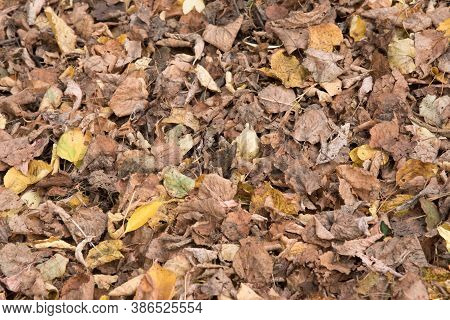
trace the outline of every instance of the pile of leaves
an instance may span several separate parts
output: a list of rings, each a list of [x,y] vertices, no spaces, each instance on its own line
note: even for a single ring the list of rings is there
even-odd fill
[[[370,0],[248,0],[84,0],[6,0],[0,6],[0,299],[448,299],[450,291],[450,178],[450,102],[448,76],[450,69],[450,9],[444,0]]]

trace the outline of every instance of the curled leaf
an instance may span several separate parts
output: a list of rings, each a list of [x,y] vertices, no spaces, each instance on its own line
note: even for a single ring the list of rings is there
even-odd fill
[[[414,41],[408,38],[406,39],[398,40],[394,40],[389,44],[388,49],[388,58],[389,64],[392,69],[397,69],[403,74],[408,74],[414,71],[416,67],[414,60],[416,53],[414,45]]]
[[[236,139],[235,141],[237,145],[237,156],[245,160],[250,161],[257,157],[259,150],[259,145],[260,141],[255,131],[251,128],[250,128],[249,124],[246,124],[246,127]]]
[[[350,151],[349,155],[352,161],[356,164],[361,166],[362,165],[364,161],[373,159],[378,152],[381,152],[382,154],[383,159],[382,163],[383,165],[387,163],[389,158],[387,154],[379,149],[370,147],[370,145],[366,144],[355,148]]]
[[[202,86],[207,88],[212,91],[219,92],[221,92],[220,88],[219,88],[214,80],[206,69],[200,65],[197,65],[196,69],[195,67],[195,72],[199,81]]]
[[[164,179],[163,184],[170,196],[177,198],[182,198],[186,196],[189,192],[191,190],[195,187],[195,181],[192,179],[182,174],[175,168],[169,168],[164,175]]]
[[[76,44],[76,37],[75,33],[64,21],[64,20],[57,16],[51,7],[46,7],[44,10],[46,16],[54,34],[58,46],[63,54],[69,53],[75,50]]]
[[[203,1],[204,0],[185,0],[183,1],[182,10],[184,15],[188,14],[190,12],[194,9],[199,13],[200,13],[205,9],[205,5]]]
[[[446,247],[448,252],[450,252],[450,224],[449,222],[445,222],[445,223],[438,227],[437,230],[439,234],[446,242]]]
[[[38,182],[48,175],[52,171],[52,167],[44,161],[40,160],[33,160],[29,163],[27,176],[20,171],[13,167],[8,170],[3,179],[5,187],[9,189],[18,194],[25,190],[28,186]]]
[[[151,268],[147,272],[142,279],[136,292],[135,299],[168,300],[172,299],[175,292],[176,274],[173,272],[160,266],[158,263],[154,262]]]
[[[411,180],[417,177],[424,177],[425,179],[429,179],[437,174],[438,170],[437,164],[430,163],[426,163],[419,160],[414,159],[410,159],[406,161],[405,165],[398,170],[396,174],[396,180],[397,184],[401,187],[407,184]]]

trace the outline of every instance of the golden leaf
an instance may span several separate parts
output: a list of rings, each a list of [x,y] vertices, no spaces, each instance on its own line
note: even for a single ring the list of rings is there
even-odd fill
[[[373,159],[377,153],[377,152],[381,152],[383,157],[383,161],[382,163],[383,165],[387,163],[389,159],[389,156],[384,152],[379,149],[370,147],[370,145],[366,144],[355,148],[350,151],[349,155],[352,161],[356,164],[360,166],[362,165],[364,161]]]
[[[388,60],[389,64],[392,69],[397,69],[403,74],[408,74],[414,71],[416,67],[414,62],[414,58],[416,54],[414,43],[412,39],[406,38],[408,39],[397,40],[393,40],[388,46]]]
[[[295,215],[298,213],[299,209],[298,205],[295,199],[290,199],[280,191],[273,188],[270,184],[266,183],[263,188],[260,188],[255,191],[251,199],[251,207],[253,210],[263,208],[270,208],[288,215]]]
[[[357,42],[362,40],[365,36],[366,30],[366,22],[358,15],[354,15],[351,20],[349,33],[352,38]]]
[[[450,251],[450,223],[448,222],[446,222],[437,228],[437,230],[439,234],[446,242],[446,247],[449,253]]]
[[[137,230],[148,222],[152,219],[154,219],[158,217],[157,213],[160,208],[165,202],[158,199],[156,199],[145,205],[138,207],[133,213],[129,219],[127,225],[125,232],[126,233]],[[160,221],[156,221],[156,225],[157,223]]]
[[[123,246],[122,240],[106,240],[101,242],[95,247],[90,249],[87,256],[86,261],[88,267],[92,269],[115,260],[123,258],[123,256],[120,251]]]
[[[305,75],[305,71],[298,60],[295,56],[284,56],[284,50],[279,50],[273,54],[270,60],[271,69],[265,68],[258,69],[262,72],[267,76],[276,78],[282,81],[283,85],[288,88],[296,87],[300,87],[302,85]]]
[[[405,165],[398,170],[396,174],[396,183],[401,187],[403,186],[411,180],[417,177],[424,177],[426,180],[436,175],[438,171],[438,166],[432,163],[426,163],[415,159],[411,159],[406,161]]]
[[[125,296],[129,296],[135,293],[137,288],[139,285],[141,281],[145,274],[141,274],[131,279],[119,286],[115,288],[108,293],[108,296],[115,297]]]
[[[389,212],[396,209],[396,208],[400,206],[414,197],[413,195],[405,194],[396,194],[395,197],[383,203],[382,204],[379,209],[380,212]],[[409,211],[410,210],[406,209],[397,212],[397,215],[402,215],[408,213]]]
[[[333,52],[333,46],[339,45],[343,40],[343,36],[341,31],[337,25],[330,23],[320,24],[315,26],[311,26],[308,28],[309,34],[309,48],[312,48],[328,52]]]
[[[88,136],[83,134],[80,128],[75,128],[65,132],[59,139],[57,146],[57,154],[59,157],[74,163],[78,168],[81,164],[82,160],[87,152],[89,139]]]
[[[442,21],[439,25],[437,29],[439,31],[441,31],[445,33],[445,36],[450,38],[450,18],[445,19],[447,20]],[[450,42],[450,39],[449,40]]]
[[[170,300],[173,296],[175,292],[176,274],[173,272],[160,266],[158,263],[154,262],[151,268],[147,272],[141,282],[136,292],[135,299]]]
[[[49,248],[66,249],[73,251],[75,251],[76,247],[56,237],[50,237],[50,238],[42,240],[37,240],[32,243],[32,246],[37,249]]]
[[[64,20],[57,16],[51,7],[46,7],[44,11],[47,18],[54,34],[58,46],[63,54],[69,53],[74,51],[76,46],[76,35],[72,29],[64,22]]]
[[[44,161],[40,160],[31,160],[28,167],[28,172],[26,176],[20,171],[13,167],[8,170],[3,179],[5,188],[7,188],[18,194],[25,190],[28,186],[38,182],[48,175],[52,171],[52,167]]]

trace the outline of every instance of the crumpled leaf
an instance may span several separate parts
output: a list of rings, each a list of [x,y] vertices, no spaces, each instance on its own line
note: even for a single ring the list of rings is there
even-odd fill
[[[311,26],[308,28],[309,34],[309,48],[320,50],[328,52],[332,52],[334,46],[340,45],[343,40],[343,36],[341,31],[338,26],[332,23],[318,24],[320,25]]]
[[[92,269],[107,263],[123,258],[123,254],[119,251],[123,248],[123,244],[121,240],[106,240],[101,242],[93,248],[89,250],[86,260],[87,266]]]
[[[449,222],[445,222],[437,228],[437,230],[439,234],[446,242],[446,247],[448,252],[450,252],[450,224]]]
[[[414,159],[410,159],[396,172],[396,183],[401,187],[405,186],[408,182],[417,177],[424,177],[425,179],[429,179],[437,174],[438,170],[438,166],[432,163],[425,163],[419,160]]]
[[[414,45],[414,40],[407,38],[407,39],[397,40],[393,40],[388,46],[388,58],[389,64],[392,69],[397,69],[403,74],[408,74],[414,71],[417,65],[413,62],[416,55],[416,51]]]
[[[251,199],[251,210],[257,210],[263,208],[267,208],[289,215],[295,215],[298,213],[299,209],[298,203],[295,202],[295,199],[289,198],[284,194],[280,191],[273,188],[269,183],[265,183],[263,187],[256,189]]]
[[[125,232],[126,233],[137,230],[148,222],[157,217],[158,211],[165,202],[159,199],[156,199],[145,205],[139,207],[134,211],[129,219],[126,227]]]
[[[419,106],[419,114],[423,117],[426,122],[434,126],[441,127],[444,121],[443,113],[450,103],[450,97],[447,95],[438,98],[434,95],[426,95],[422,100]]]
[[[217,84],[206,69],[202,66],[201,65],[197,65],[195,69],[195,72],[198,79],[200,83],[203,87],[207,88],[212,91],[218,92],[222,92],[221,91]]]
[[[447,18],[439,24],[437,30],[443,32],[445,32],[444,33],[446,37],[450,38],[450,18]]]
[[[177,169],[172,167],[167,170],[164,174],[164,178],[163,183],[166,189],[170,196],[177,198],[182,198],[186,196],[189,192],[191,190],[195,187],[195,181],[192,179],[180,173]]]
[[[29,163],[27,176],[15,168],[10,168],[3,178],[4,186],[9,189],[18,194],[25,190],[28,186],[38,182],[48,175],[52,171],[52,167],[44,161],[40,160],[33,160]]]
[[[141,274],[131,279],[110,291],[108,294],[108,296],[114,297],[129,296],[134,294],[141,281],[145,274]]]
[[[352,38],[357,42],[362,40],[365,36],[366,30],[366,22],[358,15],[354,15],[351,20],[349,33]]]
[[[380,212],[386,212],[386,213],[396,209],[398,207],[402,205],[413,198],[415,197],[413,195],[405,194],[398,194],[393,197],[393,198],[383,202],[379,209]],[[397,215],[401,215],[405,214],[410,211],[406,208],[405,210],[397,211],[396,213]]]
[[[337,77],[343,73],[343,70],[335,63],[343,59],[343,56],[329,52],[326,52],[314,49],[308,48],[305,52],[307,56],[303,62],[303,66],[311,73],[315,81],[320,83],[325,82],[329,82],[334,81]]]
[[[32,246],[37,249],[49,248],[66,249],[73,251],[75,251],[76,247],[56,237],[50,237],[50,238],[42,240],[37,240],[32,243]]]
[[[39,108],[39,112],[43,112],[49,109],[57,109],[61,103],[62,95],[63,97],[63,92],[55,85],[54,85],[47,89],[47,90],[40,104]]]
[[[441,32],[434,30],[425,30],[415,34],[415,49],[416,53],[415,58],[415,63],[417,67],[430,64],[443,54],[447,50],[449,41]]]
[[[205,9],[205,5],[203,1],[204,0],[184,0],[183,3],[182,8],[184,16],[185,15],[192,11],[194,9],[199,13],[200,13]]]
[[[57,155],[61,158],[69,161],[73,163],[78,167],[81,166],[82,161],[87,151],[89,139],[88,135],[84,135],[80,128],[75,128],[65,132],[59,139],[57,145]]]
[[[298,117],[294,127],[294,132],[292,136],[299,141],[307,141],[312,144],[315,144],[321,141],[326,139],[330,136],[332,132],[328,124],[328,119],[323,110],[321,109],[307,109],[303,114]]]
[[[176,124],[182,124],[188,127],[189,127],[196,132],[200,129],[200,123],[195,117],[192,112],[188,111],[185,109],[178,108],[174,108],[169,116],[161,120],[161,123]]]
[[[305,72],[299,62],[295,56],[284,56],[284,50],[279,50],[271,56],[270,62],[271,68],[264,68],[258,69],[262,72],[267,76],[276,78],[282,81],[283,84],[286,88],[299,87],[302,85],[305,76]]]
[[[381,150],[377,148],[373,148],[369,145],[368,144],[364,144],[351,150],[349,154],[350,157],[352,161],[356,164],[360,166],[362,165],[364,161],[373,159],[376,155],[378,151],[382,153],[382,163],[383,165],[387,163],[389,159],[389,157],[386,153]]]
[[[145,80],[143,77],[132,75],[130,75],[122,81],[115,91],[109,102],[109,106],[112,110],[116,116],[121,117],[130,115],[137,112],[142,111],[149,105],[147,100],[148,96],[147,85]]]
[[[219,49],[224,52],[231,50],[234,41],[240,29],[241,25],[243,21],[243,17],[241,14],[236,20],[224,26],[217,26],[210,24],[207,25],[204,31],[202,36],[205,41],[213,45]]]
[[[235,142],[237,146],[236,155],[241,158],[245,160],[250,161],[257,157],[259,152],[259,147],[260,141],[255,131],[250,127],[248,123],[247,123],[244,130],[241,133],[236,139]]]
[[[46,16],[48,20],[54,34],[58,46],[63,54],[66,54],[74,51],[76,47],[76,40],[77,38],[75,32],[66,24],[64,20],[57,16],[51,7],[46,7],[44,10]]]
[[[174,296],[175,290],[176,278],[176,274],[172,271],[162,267],[156,262],[154,262],[151,268],[147,272],[142,279],[136,291],[134,299],[143,300],[141,299],[150,300],[170,300]]]

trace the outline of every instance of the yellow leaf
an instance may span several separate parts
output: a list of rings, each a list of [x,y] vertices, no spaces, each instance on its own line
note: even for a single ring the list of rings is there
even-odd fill
[[[442,21],[439,25],[437,29],[439,31],[441,31],[445,33],[445,36],[450,38],[450,18],[445,19],[447,20]]]
[[[82,193],[83,192],[78,191],[69,198],[66,203],[67,203],[67,205],[74,209],[80,206],[87,206],[87,205],[89,202],[89,198]]]
[[[36,209],[39,205],[41,201],[41,198],[39,194],[35,191],[32,191],[30,190],[26,192],[20,198],[24,201],[28,208],[32,209]]]
[[[414,71],[416,67],[415,68],[414,58],[416,54],[414,43],[412,39],[406,38],[408,39],[397,40],[393,40],[388,46],[388,60],[389,64],[392,69],[397,69],[403,74],[408,74]]]
[[[295,56],[284,56],[284,50],[279,50],[273,54],[270,60],[271,69],[265,68],[258,69],[262,72],[268,76],[271,77],[277,78],[282,81],[283,85],[288,88],[296,87],[300,87],[302,85],[305,75],[305,71],[298,60]]]
[[[251,209],[253,210],[263,208],[268,208],[290,215],[295,215],[299,212],[298,202],[294,199],[290,199],[280,191],[273,188],[270,184],[266,183],[263,188],[256,189],[251,199]]]
[[[69,53],[74,51],[76,46],[76,35],[72,29],[64,22],[64,20],[57,16],[51,7],[46,7],[44,11],[47,18],[54,34],[58,46],[63,54]]]
[[[135,298],[141,298],[159,300],[171,300],[175,292],[176,274],[173,272],[160,266],[158,263],[154,262],[151,268],[147,272],[141,282],[137,290]]]
[[[413,195],[405,194],[396,194],[395,197],[383,203],[382,204],[379,209],[380,212],[389,212],[396,209],[398,207],[408,201],[414,197]],[[410,211],[407,209],[397,212],[397,215],[402,215],[407,213]]]
[[[351,20],[349,33],[352,38],[357,42],[361,40],[365,37],[366,29],[366,22],[358,15],[354,15]]]
[[[411,159],[406,161],[405,165],[398,170],[396,174],[396,183],[401,187],[403,186],[411,180],[417,177],[424,177],[425,179],[429,179],[437,174],[438,170],[438,166],[432,163],[426,163],[415,159]]]
[[[14,167],[10,168],[4,177],[4,186],[9,189],[18,194],[25,190],[28,186],[38,182],[45,177],[51,172],[52,168],[49,164],[41,160],[33,160],[29,162],[28,171],[27,175],[25,175]]]
[[[74,251],[76,250],[76,247],[56,237],[50,237],[50,238],[42,240],[37,240],[32,243],[32,246],[37,249],[49,248],[66,249]]]
[[[333,52],[333,47],[339,45],[343,40],[343,36],[341,31],[337,25],[330,23],[320,24],[315,26],[311,26],[308,28],[309,32],[309,48],[312,48],[328,52]]]
[[[123,256],[120,251],[123,246],[122,240],[105,240],[89,250],[86,260],[87,266],[92,269],[115,260],[123,258]]]
[[[145,205],[138,207],[133,213],[128,221],[127,226],[125,232],[126,233],[137,230],[148,222],[152,219],[156,218],[158,211],[164,202],[158,199],[156,199]]]
[[[81,164],[81,162],[85,155],[87,151],[88,147],[88,142],[89,138],[82,133],[81,129],[75,128],[64,133],[59,139],[57,146],[57,154],[59,157],[74,163],[78,168]]]
[[[446,247],[449,253],[450,251],[450,223],[448,222],[446,222],[437,228],[437,230],[439,234],[446,242]]]
[[[447,84],[448,82],[447,77],[446,79],[445,73],[438,71],[440,70],[436,67],[432,67],[431,70],[431,71],[434,75],[435,79],[436,79],[440,82],[444,84]]]
[[[204,0],[185,0],[183,1],[182,10],[184,15],[188,14],[190,12],[194,9],[199,13],[200,13],[205,9],[205,5],[203,1]]]
[[[381,152],[383,157],[383,161],[382,163],[383,165],[387,163],[389,158],[388,155],[379,149],[370,147],[370,145],[366,144],[355,148],[350,151],[349,155],[352,161],[356,164],[360,166],[362,165],[364,161],[373,159],[377,153],[377,152]]]

